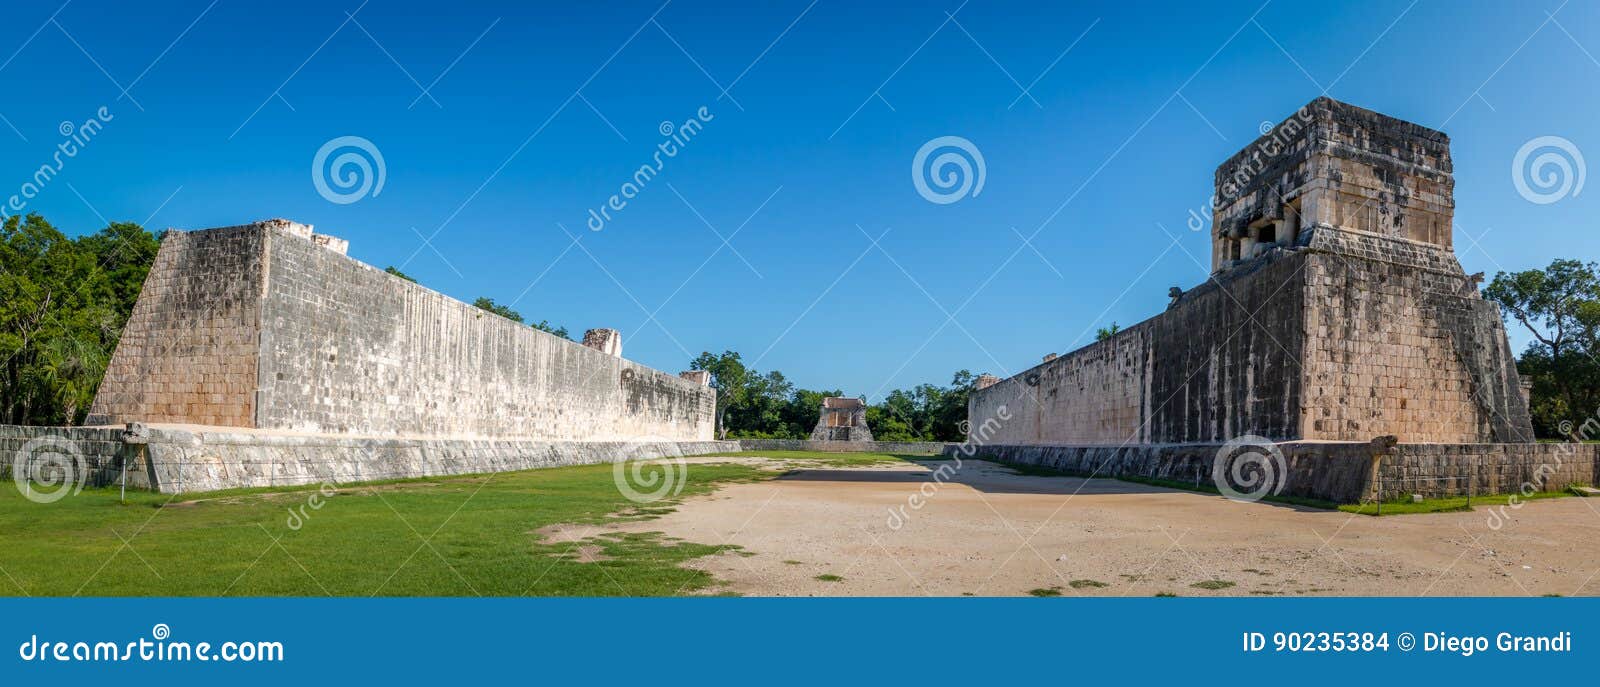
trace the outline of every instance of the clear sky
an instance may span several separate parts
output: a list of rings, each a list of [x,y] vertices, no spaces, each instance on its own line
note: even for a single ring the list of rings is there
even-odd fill
[[[575,331],[604,326],[623,330],[626,357],[673,372],[701,351],[731,349],[801,385],[881,398],[888,389],[947,380],[957,368],[1006,375],[1092,340],[1096,326],[1134,323],[1162,310],[1169,285],[1191,286],[1207,278],[1208,234],[1188,230],[1189,212],[1204,210],[1216,164],[1320,93],[1446,131],[1454,140],[1457,251],[1468,272],[1530,269],[1558,257],[1600,258],[1593,190],[1539,205],[1522,198],[1512,180],[1512,159],[1527,140],[1556,135],[1600,156],[1600,11],[1592,2],[1269,2],[1220,3],[850,2],[830,0],[509,3],[171,1],[153,3],[5,1],[0,46],[0,200],[13,194],[56,154],[64,121],[80,127],[104,106],[110,119],[26,205],[73,235],[96,230],[108,219],[190,230],[284,216],[350,240],[350,255],[375,266],[398,265],[430,287],[466,301],[484,295]],[[984,158],[982,192],[930,203],[913,183],[912,163],[923,143],[946,135],[966,138]],[[323,144],[346,135],[366,138],[384,159],[382,190],[331,202],[313,181],[312,164]],[[596,232],[589,217],[657,154],[663,121],[678,126],[704,109],[710,120]]]

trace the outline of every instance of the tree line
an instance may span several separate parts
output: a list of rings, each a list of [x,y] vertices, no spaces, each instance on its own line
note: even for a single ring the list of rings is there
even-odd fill
[[[720,354],[705,352],[692,361],[691,369],[711,372],[711,386],[717,390],[717,424],[719,436],[728,438],[807,439],[819,420],[822,398],[844,395],[839,389],[818,390],[798,388],[779,371],[761,372],[747,365],[736,351],[725,351]],[[890,391],[880,402],[868,404],[866,420],[875,439],[881,441],[960,441],[965,439],[965,421],[967,417],[967,399],[975,378],[971,372],[962,369],[954,374],[949,386],[922,384],[909,389]]]

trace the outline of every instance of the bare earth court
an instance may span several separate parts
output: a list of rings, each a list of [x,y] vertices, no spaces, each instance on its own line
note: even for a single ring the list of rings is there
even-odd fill
[[[725,553],[687,562],[726,583],[716,591],[756,595],[1130,595],[1376,595],[1380,596],[1591,595],[1600,589],[1600,503],[1580,498],[1533,501],[1516,508],[1480,506],[1476,511],[1375,517],[1268,503],[1241,503],[1214,496],[1111,480],[1020,475],[998,464],[969,459],[916,510],[908,505],[910,495],[927,492],[932,470],[946,461],[800,469],[778,479],[727,485],[708,495],[693,497],[660,518],[608,527],[620,531],[659,531],[691,542],[740,545],[745,554]],[[573,541],[595,533],[590,527],[553,533]],[[1503,524],[1493,528],[1491,510],[1504,512]],[[904,506],[904,521],[890,515]]]

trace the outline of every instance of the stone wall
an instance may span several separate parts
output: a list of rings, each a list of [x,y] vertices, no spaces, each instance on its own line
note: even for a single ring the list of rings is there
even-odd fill
[[[712,438],[715,392],[701,385],[514,322],[286,235],[272,236],[260,372],[258,427],[324,433],[531,438],[553,440],[699,440]]]
[[[1284,457],[1279,496],[1300,497],[1344,504],[1371,500],[1378,494],[1387,501],[1417,494],[1429,497],[1518,493],[1529,483],[1538,491],[1564,491],[1569,484],[1593,485],[1600,481],[1600,444],[1400,444],[1386,454],[1376,455],[1368,442],[1290,442],[1274,444]],[[1126,477],[1165,480],[1205,488],[1214,486],[1212,469],[1222,444],[1149,444],[1116,446],[985,445],[977,448],[976,457],[1002,462],[1041,467],[1077,475],[1110,478]],[[947,449],[946,456],[954,456],[959,447]]]
[[[1163,443],[1222,441],[1244,433],[1277,439],[1296,438],[1300,424],[1298,362],[1304,342],[1301,320],[1304,285],[1298,259],[1260,260],[1252,269],[1238,270],[1189,291],[1162,314],[1118,332],[1110,338],[1063,355],[987,387],[974,390],[969,398],[969,418],[973,427],[988,426],[993,430],[986,440],[995,443],[1080,444]]]
[[[1306,348],[1303,354],[1305,424],[1297,437],[1321,440],[1367,440],[1374,436],[1394,434],[1409,443],[1532,442],[1531,424],[1498,308],[1482,298],[1448,250],[1427,244],[1324,228],[1313,229],[1304,271],[1306,285]]]
[[[41,479],[60,478],[63,465],[72,465],[72,487],[117,485],[126,467],[128,486],[168,493],[186,493],[249,487],[289,486],[327,482],[338,484],[447,475],[478,474],[560,466],[688,456],[739,451],[738,441],[546,441],[515,439],[443,439],[301,434],[254,430],[196,429],[185,426],[147,427],[144,444],[124,444],[121,428],[0,426],[0,478],[10,479],[17,464],[29,474]]]
[[[249,225],[198,232],[167,231],[106,372],[87,419],[87,425],[114,424],[132,421],[237,426],[252,426],[264,275],[265,232]]]
[[[63,469],[70,465],[71,476],[67,481],[75,485],[103,486],[115,482],[121,475],[122,430],[114,428],[82,427],[44,427],[0,425],[0,480],[9,480],[15,476],[15,470],[20,469],[24,477],[31,477],[39,481],[60,483]]]
[[[92,424],[171,423],[378,436],[513,438],[558,441],[696,441],[713,437],[714,389],[521,325],[355,261],[308,238],[310,228],[278,220],[241,227],[168,233],[89,416]]]

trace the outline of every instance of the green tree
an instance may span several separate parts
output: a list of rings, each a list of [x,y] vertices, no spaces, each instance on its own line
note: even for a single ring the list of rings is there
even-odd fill
[[[113,223],[96,233],[71,239],[37,215],[7,218],[0,226],[0,424],[77,424],[83,420],[159,246],[158,238],[134,224]]]
[[[568,330],[564,327],[558,327],[550,325],[547,320],[542,320],[536,323],[529,323],[532,328],[542,331],[564,338],[571,339]]]
[[[1112,337],[1121,330],[1120,326],[1114,321],[1109,327],[1104,327],[1097,329],[1096,336],[1096,341],[1103,341]]]
[[[524,323],[523,316],[518,312],[509,307],[496,303],[492,298],[484,297],[479,297],[471,304],[475,307],[511,320],[518,323]]]
[[[1509,322],[1521,325],[1533,337],[1517,364],[1519,374],[1533,380],[1530,408],[1536,431],[1540,436],[1560,436],[1559,426],[1562,419],[1581,424],[1583,418],[1600,411],[1600,340],[1600,266],[1571,259],[1556,259],[1546,268],[1498,274],[1484,291],[1484,297],[1500,305]]]
[[[519,323],[526,324],[531,327],[570,340],[569,331],[564,327],[557,327],[549,324],[547,320],[542,320],[536,323],[529,323],[524,321],[523,315],[507,306],[496,303],[492,298],[481,297],[472,302],[473,306]]]
[[[736,351],[725,351],[721,354],[714,354],[706,351],[691,362],[691,369],[709,371],[711,376],[710,386],[716,390],[716,433],[719,438],[727,438],[733,429],[729,423],[729,409],[741,407],[745,404],[748,394],[747,383],[750,373]]]
[[[418,283],[417,279],[403,272],[395,266],[387,266],[384,271],[389,274],[413,283]]]

